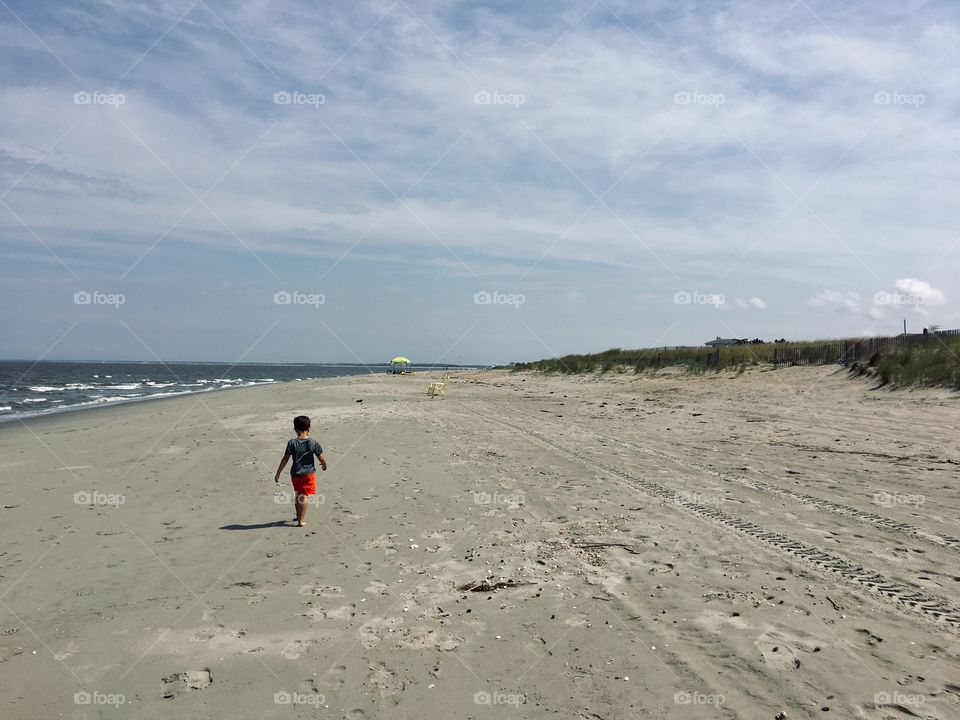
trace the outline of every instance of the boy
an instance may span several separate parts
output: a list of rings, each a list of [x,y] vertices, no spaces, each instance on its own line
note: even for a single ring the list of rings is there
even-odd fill
[[[317,441],[309,437],[311,422],[309,417],[302,415],[294,418],[294,427],[297,437],[288,441],[284,455],[275,475],[275,483],[279,484],[279,477],[289,459],[293,458],[291,469],[291,480],[296,493],[295,505],[297,527],[305,527],[304,518],[308,501],[307,496],[315,494],[315,469],[314,456],[319,460],[322,470],[327,471],[327,463],[322,448]]]

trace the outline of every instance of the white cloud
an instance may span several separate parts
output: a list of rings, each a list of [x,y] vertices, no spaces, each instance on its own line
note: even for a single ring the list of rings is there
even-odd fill
[[[945,294],[940,290],[931,286],[928,282],[917,279],[909,278],[896,280],[895,286],[900,292],[919,300],[924,304],[931,305],[940,305],[946,302]]]
[[[748,299],[736,298],[734,302],[738,308],[745,309],[758,309],[762,310],[767,308],[767,303],[762,299],[758,297],[752,297]]]
[[[853,291],[842,292],[829,290],[824,290],[808,300],[808,304],[813,307],[824,307],[833,309],[839,312],[861,313],[861,306],[860,295]]]
[[[288,267],[347,254],[333,278],[353,260],[384,261],[414,269],[444,263],[445,275],[469,274],[454,253],[479,274],[568,288],[566,271],[589,289],[590,302],[567,301],[590,310],[613,306],[620,288],[633,282],[662,298],[661,286],[750,288],[719,308],[766,311],[744,314],[755,334],[831,333],[902,316],[874,300],[871,279],[905,276],[888,290],[922,299],[918,313],[933,307],[946,327],[960,319],[943,291],[960,272],[960,250],[943,254],[954,238],[960,163],[943,149],[960,145],[958,55],[949,51],[960,38],[951,5],[935,0],[908,16],[891,0],[860,6],[829,0],[817,5],[818,23],[801,3],[790,10],[757,0],[705,5],[695,13],[678,12],[666,1],[640,5],[623,0],[542,4],[364,1],[337,4],[260,0],[217,9],[230,33],[202,5],[112,1],[107,4],[79,4],[58,24],[37,16],[35,30],[82,79],[71,77],[12,16],[0,14],[0,53],[16,79],[0,89],[0,175],[12,182],[39,160],[3,201],[70,264],[129,263],[180,218],[149,260],[195,250],[207,259],[236,250],[257,274],[264,271],[243,248],[270,254],[269,264]],[[48,260],[44,247],[0,205],[0,235],[12,251]],[[128,101],[119,109],[75,106],[72,93],[82,89],[124,92]],[[272,105],[273,92],[295,89],[327,96],[321,108]],[[521,108],[472,104],[473,92],[485,89],[527,96]],[[875,91],[923,92],[923,107],[877,106]],[[714,315],[703,312],[703,328],[683,321],[663,343],[688,342],[687,332],[713,334]],[[723,94],[722,106],[674,104],[679,91]],[[610,339],[629,323],[609,312]],[[155,40],[160,40],[121,82],[118,78]],[[203,205],[182,214],[216,180]],[[68,27],[100,28],[102,32],[70,33]],[[147,279],[147,261],[130,278]],[[250,145],[276,120],[276,124],[249,153]]]

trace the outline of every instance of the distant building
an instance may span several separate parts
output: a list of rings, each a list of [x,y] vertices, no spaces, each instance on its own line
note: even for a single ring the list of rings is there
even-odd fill
[[[741,340],[730,338],[722,338],[718,335],[715,340],[708,341],[704,344],[709,347],[726,347],[741,344]]]

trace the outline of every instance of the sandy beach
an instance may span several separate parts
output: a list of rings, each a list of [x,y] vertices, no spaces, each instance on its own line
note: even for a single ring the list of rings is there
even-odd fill
[[[492,718],[749,718],[960,718],[960,399],[939,390],[887,391],[824,367],[726,373],[549,377],[500,371],[455,373],[444,400],[426,397],[429,375],[356,377],[248,388],[59,415],[0,425],[0,617],[0,718]],[[304,529],[293,527],[288,481],[276,492],[272,476],[297,413],[307,413],[330,462]]]

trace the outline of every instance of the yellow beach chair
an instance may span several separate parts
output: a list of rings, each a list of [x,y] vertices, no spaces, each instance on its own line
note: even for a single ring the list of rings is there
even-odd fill
[[[446,385],[450,375],[444,375],[441,381],[437,381],[431,382],[428,388],[428,396],[433,397],[439,396],[441,397],[445,397],[446,389]]]

